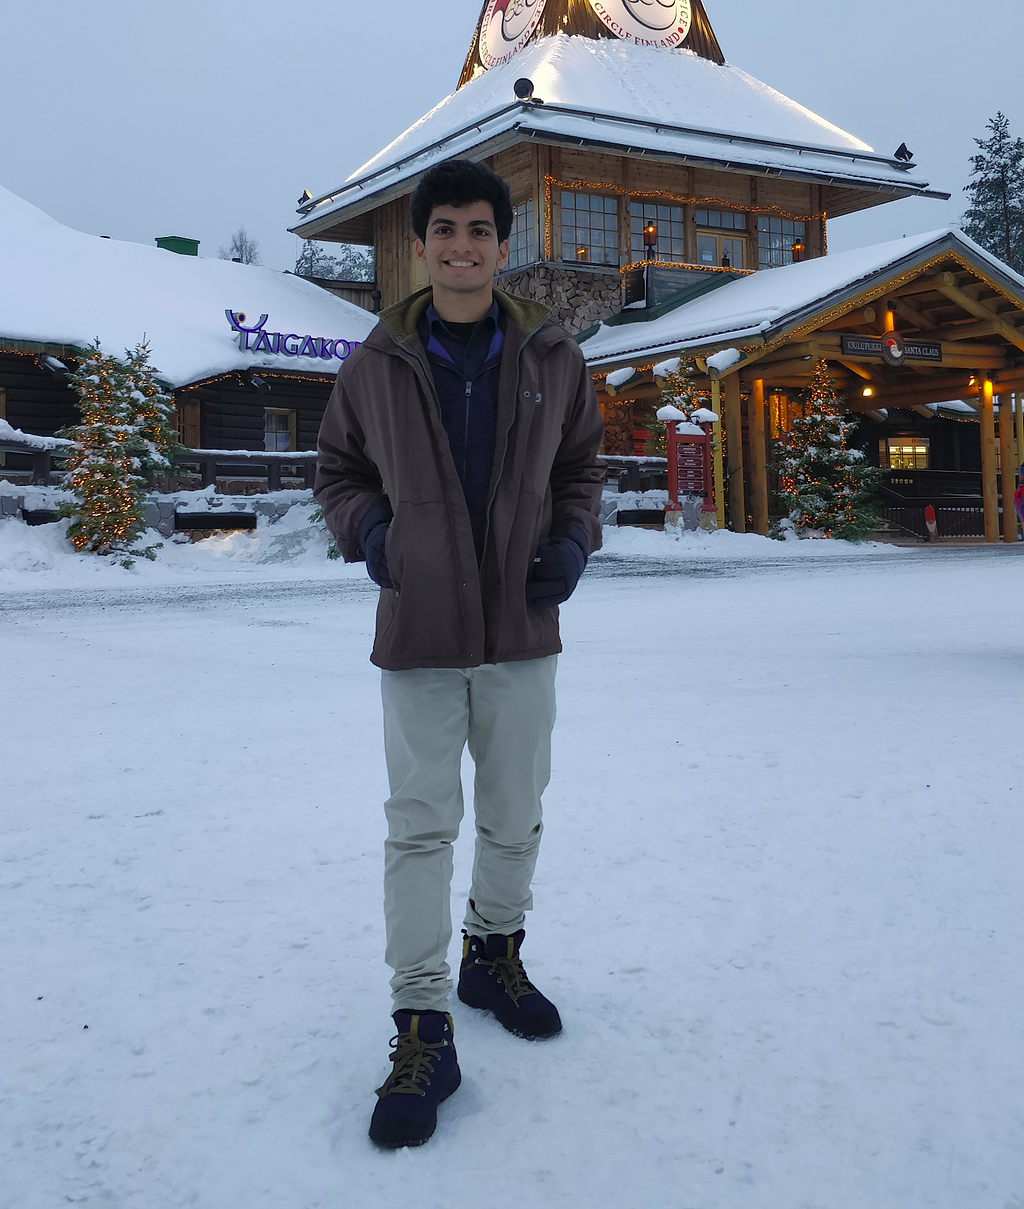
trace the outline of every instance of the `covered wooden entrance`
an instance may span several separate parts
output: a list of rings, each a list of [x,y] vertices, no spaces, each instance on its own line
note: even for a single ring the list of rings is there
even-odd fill
[[[959,399],[976,409],[981,432],[985,541],[1016,541],[1015,471],[1024,456],[1022,408],[1011,403],[1013,393],[1024,393],[1024,280],[953,231],[906,241],[905,255],[899,242],[776,270],[728,283],[712,293],[680,302],[673,315],[585,334],[582,344],[589,361],[603,370],[598,383],[604,398],[611,397],[604,380],[608,370],[631,364],[636,372],[616,399],[654,400],[661,390],[652,373],[657,361],[637,362],[645,350],[659,361],[674,353],[694,363],[726,430],[729,527],[744,532],[749,515],[754,531],[767,535],[769,520],[768,467],[769,399],[805,388],[815,365],[824,359],[849,411],[880,415],[883,409],[921,409]],[[707,364],[709,356],[734,349],[733,363],[717,369]],[[609,356],[620,331],[619,345],[633,345]],[[673,325],[680,338],[664,340]],[[649,327],[647,351],[640,341]]]

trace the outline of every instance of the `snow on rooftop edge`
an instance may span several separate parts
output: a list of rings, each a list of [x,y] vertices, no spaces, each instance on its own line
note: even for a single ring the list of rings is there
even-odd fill
[[[595,365],[644,352],[649,355],[709,343],[748,339],[778,324],[782,319],[836,292],[849,288],[907,257],[947,241],[1000,274],[1024,296],[1024,279],[957,229],[952,227],[754,273],[737,279],[654,320],[616,326],[600,325],[598,331],[580,345],[588,362]]]
[[[242,368],[301,371],[330,375],[337,372],[341,361],[242,352],[224,310],[244,311],[254,321],[267,312],[267,330],[362,342],[376,323],[375,316],[292,274],[214,259],[179,255],[156,247],[93,236],[63,225],[0,185],[0,272],[6,288],[0,292],[0,338],[83,347],[98,336],[107,352],[118,354],[147,337],[152,347],[152,362],[162,380],[175,387]]]
[[[526,75],[535,83],[536,95],[545,102],[649,120],[656,114],[692,127],[873,154],[871,146],[730,63],[720,66],[690,51],[641,46],[625,41],[558,34],[533,42],[507,62],[485,72],[441,100],[437,105],[346,179],[352,182],[441,137],[438,127],[459,128],[467,122],[493,112],[515,100],[512,84]]]
[[[303,222],[348,204],[338,199],[359,183],[360,200],[427,167],[431,161],[465,153],[501,131],[515,127],[596,137],[601,118],[626,117],[650,125],[657,114],[689,131],[661,131],[655,140],[669,153],[696,155],[722,149],[708,146],[738,135],[765,140],[770,145],[731,144],[729,155],[753,166],[773,166],[858,180],[900,184],[916,190],[928,187],[882,156],[854,163],[850,156],[876,157],[871,146],[731,64],[717,65],[689,51],[637,46],[632,43],[559,34],[533,42],[510,61],[483,73],[443,99],[352,174],[341,187],[303,217]],[[529,75],[545,105],[513,108],[515,79]],[[558,112],[556,105],[584,110],[599,121]],[[643,146],[651,140],[641,127],[635,127],[629,140]],[[771,147],[771,143],[794,144],[795,148]]]

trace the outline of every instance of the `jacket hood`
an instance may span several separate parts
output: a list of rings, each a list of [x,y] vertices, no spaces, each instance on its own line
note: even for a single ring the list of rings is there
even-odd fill
[[[380,325],[384,327],[397,344],[405,346],[416,331],[418,322],[432,300],[432,287],[427,286],[381,312],[378,317]],[[550,308],[533,301],[517,297],[495,288],[494,297],[503,311],[526,335],[533,333],[544,324],[550,314]],[[379,327],[371,337],[379,332]]]

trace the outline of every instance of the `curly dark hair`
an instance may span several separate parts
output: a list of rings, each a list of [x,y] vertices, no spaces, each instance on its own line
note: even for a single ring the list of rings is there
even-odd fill
[[[428,223],[434,209],[444,204],[459,208],[479,201],[491,204],[494,213],[498,242],[502,243],[509,238],[513,220],[513,209],[508,185],[504,180],[485,165],[467,160],[452,159],[438,164],[425,173],[411,196],[410,213],[413,230],[421,241],[425,241]]]

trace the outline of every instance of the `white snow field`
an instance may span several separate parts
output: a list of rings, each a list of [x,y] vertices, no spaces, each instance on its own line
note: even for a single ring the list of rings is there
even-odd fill
[[[5,1209],[178,1209],[925,1209],[1024,1208],[1024,1031],[1021,591],[1024,547],[790,556],[660,558],[662,535],[634,534],[595,560],[564,611],[554,778],[546,798],[547,829],[524,953],[530,973],[560,1006],[566,1030],[557,1040],[532,1044],[505,1034],[493,1019],[452,1003],[464,1086],[442,1109],[436,1137],[421,1150],[379,1154],[365,1136],[391,1033],[380,902],[384,795],[377,674],[367,661],[374,592],[362,578],[306,561],[287,579],[259,572],[160,583],[116,568],[77,583],[26,571],[0,595],[4,684],[0,1014],[0,1205]],[[455,895],[466,894],[471,844],[465,834],[457,856]]]

